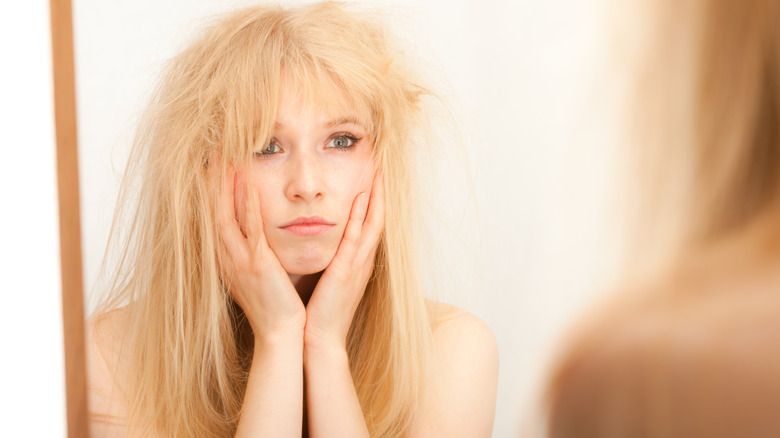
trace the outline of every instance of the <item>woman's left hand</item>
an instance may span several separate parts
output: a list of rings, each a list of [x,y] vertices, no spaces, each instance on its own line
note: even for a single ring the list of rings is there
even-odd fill
[[[354,200],[347,225],[338,249],[334,258],[323,273],[314,290],[306,309],[307,316],[304,335],[305,345],[345,349],[347,334],[356,310],[363,296],[367,284],[374,270],[375,256],[381,237],[384,226],[385,207],[383,178],[378,172],[374,179],[370,196],[363,191]]]

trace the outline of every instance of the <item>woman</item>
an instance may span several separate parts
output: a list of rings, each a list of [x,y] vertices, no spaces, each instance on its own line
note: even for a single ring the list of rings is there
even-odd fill
[[[433,95],[418,84],[373,17],[363,16],[333,2],[288,9],[272,6],[251,7],[226,16],[171,62],[139,130],[127,175],[140,172],[140,195],[111,295],[91,320],[90,403],[93,436],[426,436],[490,436],[495,402],[497,357],[493,336],[482,322],[457,308],[424,300],[415,263],[414,148],[421,148],[425,101]],[[133,189],[125,181],[123,199]]]
[[[622,294],[583,321],[559,360],[548,387],[549,437],[754,437],[777,436],[780,424],[776,409],[780,401],[780,355],[777,348],[780,331],[780,177],[780,3],[773,0],[687,0],[683,2],[652,2],[652,27],[639,80],[641,105],[637,153],[641,186],[640,209],[642,235],[635,236],[638,268]]]

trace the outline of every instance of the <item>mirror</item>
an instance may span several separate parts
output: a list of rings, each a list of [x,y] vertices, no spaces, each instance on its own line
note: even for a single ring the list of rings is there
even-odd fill
[[[607,10],[600,0],[559,0],[552,2],[452,2],[440,0],[420,4],[410,0],[369,3],[389,9],[388,23],[406,42],[406,46],[424,61],[439,92],[452,107],[459,129],[464,155],[451,148],[440,172],[444,179],[433,183],[431,204],[443,225],[433,231],[438,240],[438,253],[446,255],[430,273],[441,284],[437,297],[476,314],[492,328],[498,342],[501,361],[494,436],[517,436],[522,426],[521,415],[532,410],[546,359],[559,333],[612,272],[612,239],[608,188],[613,171],[615,139],[611,136],[609,98],[602,87],[607,75],[603,22]],[[212,15],[243,6],[251,2],[209,0],[145,0],[107,3],[94,0],[76,0],[74,4],[85,280],[88,315],[102,291],[96,283],[122,174],[138,118],[164,61],[183,47]],[[467,183],[453,186],[447,179],[451,173]],[[464,173],[460,163],[466,162],[470,171]]]

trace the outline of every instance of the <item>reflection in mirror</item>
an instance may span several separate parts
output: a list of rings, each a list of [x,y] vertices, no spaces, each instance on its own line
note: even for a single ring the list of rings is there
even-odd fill
[[[456,307],[425,299],[420,277],[416,175],[431,137],[427,131],[439,100],[384,28],[380,15],[336,3],[315,3],[293,8],[263,5],[244,8],[217,17],[167,62],[146,110],[141,114],[125,172],[109,251],[116,249],[118,263],[88,324],[88,343],[91,433],[99,437],[125,433],[143,436],[360,436],[491,435],[497,386],[497,347],[491,330],[480,319]]]
[[[517,436],[522,426],[517,414],[531,409],[545,360],[558,331],[609,275],[614,234],[606,189],[611,181],[612,148],[609,89],[598,85],[610,82],[604,68],[601,22],[604,8],[600,0],[560,0],[542,3],[486,4],[474,2],[379,2],[379,14],[396,38],[391,40],[414,63],[393,59],[394,69],[421,63],[421,81],[438,94],[438,100],[421,95],[421,121],[429,124],[425,138],[412,136],[399,151],[414,157],[415,170],[422,169],[413,190],[423,210],[411,245],[423,249],[411,269],[417,271],[425,298],[453,304],[480,318],[493,330],[501,352],[501,369],[493,436]],[[161,172],[145,176],[146,164],[135,167],[137,179],[128,181],[123,217],[116,222],[116,240],[106,256],[105,275],[98,276],[113,216],[113,208],[138,126],[156,119],[144,111],[166,63],[199,39],[215,14],[222,14],[257,2],[142,0],[123,5],[83,0],[74,3],[83,188],[83,209],[88,315],[117,288],[109,280],[119,267],[122,243],[131,235],[134,205],[145,200],[142,182],[156,181],[158,189],[179,190],[194,177],[205,181],[206,174]],[[293,81],[295,93],[317,110],[296,123],[334,112],[354,116],[357,122],[342,130],[368,145],[373,121],[364,114],[370,99],[343,99],[341,88],[312,74],[317,94]],[[118,357],[132,346],[119,316],[113,326],[100,331],[106,360],[92,366],[110,382],[114,375],[138,371]],[[295,141],[277,138],[278,143],[264,145],[262,157],[250,159],[252,168],[272,165],[280,149],[283,155]],[[220,143],[207,136],[199,156],[183,154],[154,165],[184,166],[176,160],[204,161]],[[235,187],[256,188],[259,207],[274,200],[261,191],[286,182],[280,179],[254,184],[241,177]],[[385,174],[388,219],[399,208],[397,191],[398,175]],[[225,165],[247,159],[248,151],[235,148],[219,156],[219,176],[229,173]],[[188,343],[165,351],[177,357],[150,356],[149,361],[174,361],[196,354]],[[209,315],[229,327],[241,307],[224,306],[225,314]],[[269,125],[245,133],[247,139],[269,134]],[[120,405],[103,416],[106,421],[132,408]],[[327,137],[331,146],[353,142],[349,137]],[[137,139],[151,148],[148,138],[161,133],[152,129]],[[296,132],[297,141],[309,140],[315,131]],[[182,309],[171,321],[176,324],[191,316]],[[154,243],[177,238],[174,227]],[[117,385],[106,398],[134,389]],[[148,301],[150,315],[166,303]],[[247,348],[235,350],[236,361],[249,355]],[[159,385],[176,385],[176,381],[157,376]],[[121,290],[127,302],[138,290]],[[259,110],[243,123],[265,117]],[[142,236],[154,227],[137,225]],[[380,156],[377,165],[396,157]],[[182,301],[193,307],[196,303],[182,295]],[[188,335],[172,329],[167,336]],[[128,303],[121,300],[111,303],[118,308]],[[218,353],[202,350],[200,358]],[[365,179],[348,186],[357,190]],[[451,108],[438,104],[439,99],[451,103]],[[330,212],[299,213],[323,216]],[[130,163],[142,163],[142,154]],[[184,141],[177,137],[164,144]],[[225,405],[221,413],[236,408]]]

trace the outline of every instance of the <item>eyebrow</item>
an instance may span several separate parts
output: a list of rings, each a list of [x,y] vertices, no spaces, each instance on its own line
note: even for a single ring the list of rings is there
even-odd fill
[[[343,117],[330,121],[325,124],[325,127],[330,128],[341,125],[346,124],[353,124],[359,126],[364,129],[366,129],[365,125],[356,118],[351,116],[346,116],[348,117]],[[282,129],[286,126],[284,124],[279,122],[275,122],[274,129]]]
[[[341,125],[346,124],[354,124],[363,127],[363,123],[360,122],[357,118],[353,117],[345,117],[337,119],[336,119],[328,123],[327,124],[326,126],[330,128]]]

